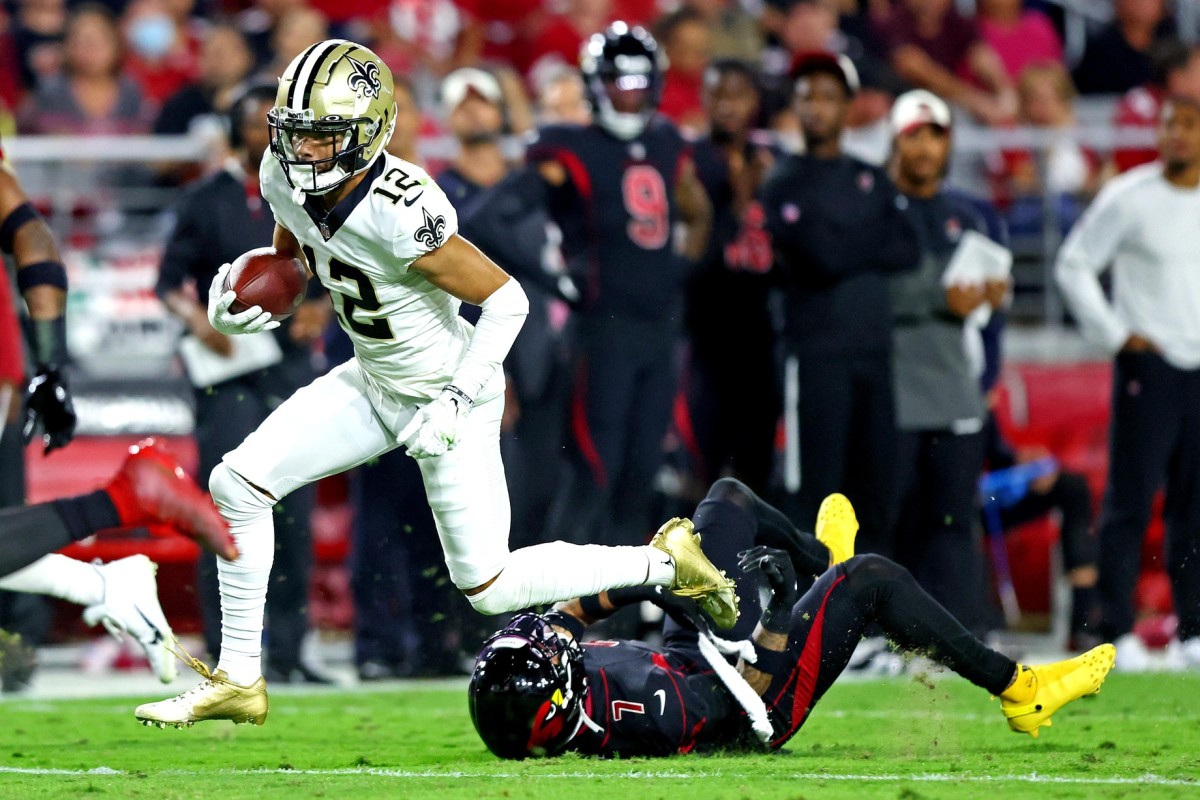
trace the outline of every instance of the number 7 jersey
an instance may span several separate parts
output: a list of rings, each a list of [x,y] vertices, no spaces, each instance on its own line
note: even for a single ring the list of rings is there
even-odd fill
[[[276,159],[267,151],[260,166],[261,191],[279,223],[298,239],[313,273],[329,291],[340,324],[352,340],[358,361],[382,388],[400,396],[422,400],[433,399],[449,381],[470,340],[472,326],[458,315],[460,301],[409,269],[414,261],[445,243],[458,230],[457,214],[443,192],[424,170],[385,151],[365,173],[363,180],[327,214],[318,199],[302,194],[302,205],[293,201],[293,191]]]

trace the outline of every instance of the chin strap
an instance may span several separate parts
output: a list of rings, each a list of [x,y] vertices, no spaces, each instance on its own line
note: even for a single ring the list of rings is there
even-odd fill
[[[294,204],[298,206],[304,206],[304,192],[300,186],[295,186],[292,191],[291,198]]]

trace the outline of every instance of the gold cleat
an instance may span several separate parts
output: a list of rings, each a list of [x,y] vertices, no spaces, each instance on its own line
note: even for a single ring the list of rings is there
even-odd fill
[[[1026,733],[1037,739],[1041,727],[1052,726],[1051,715],[1068,703],[1086,695],[1097,694],[1114,663],[1116,651],[1112,644],[1103,644],[1071,659],[1032,667],[1019,664],[1015,683],[1001,694],[1001,707],[1013,732]]]
[[[651,546],[665,552],[674,560],[675,576],[669,590],[679,596],[695,599],[700,607],[711,617],[718,627],[725,629],[732,628],[738,620],[738,599],[733,581],[715,567],[701,549],[701,536],[695,530],[692,522],[685,518],[673,518],[664,524],[651,540]]]
[[[135,718],[144,725],[165,728],[169,726],[177,728],[190,727],[196,722],[210,720],[230,720],[236,723],[251,723],[262,726],[268,714],[268,697],[265,680],[261,676],[250,686],[242,686],[231,682],[223,670],[211,671],[203,662],[189,656],[184,651],[179,655],[204,678],[203,682],[173,698],[138,706],[135,711]]]
[[[835,493],[826,497],[819,508],[815,528],[815,537],[829,550],[831,557],[830,566],[846,561],[855,555],[854,544],[859,527],[853,506],[843,494]]]

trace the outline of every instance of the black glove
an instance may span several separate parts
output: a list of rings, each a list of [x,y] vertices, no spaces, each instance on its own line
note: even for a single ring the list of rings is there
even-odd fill
[[[55,366],[39,366],[37,373],[28,385],[24,399],[24,424],[22,432],[22,443],[29,444],[40,422],[42,428],[46,454],[65,446],[71,441],[74,435],[77,419],[65,377]]]
[[[739,553],[739,567],[747,575],[755,571],[762,573],[772,593],[772,598],[763,612],[761,620],[763,626],[766,630],[776,633],[788,633],[792,610],[800,596],[797,585],[796,573],[790,557],[785,551],[760,545]]]

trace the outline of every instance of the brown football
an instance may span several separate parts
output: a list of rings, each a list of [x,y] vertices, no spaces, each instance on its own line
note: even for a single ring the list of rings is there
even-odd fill
[[[290,316],[305,299],[308,280],[307,270],[299,259],[278,256],[273,247],[264,247],[251,250],[238,257],[232,264],[225,281],[225,288],[233,290],[238,295],[230,307],[231,313],[239,313],[255,305],[271,313],[274,320],[283,320]]]

